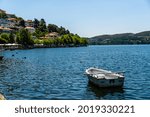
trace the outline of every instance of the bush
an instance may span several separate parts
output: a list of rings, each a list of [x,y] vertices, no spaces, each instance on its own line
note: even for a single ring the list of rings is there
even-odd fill
[[[9,42],[5,39],[0,37],[0,44],[4,44]]]
[[[27,31],[29,30],[24,29],[21,29],[17,35],[17,41],[18,43],[23,45],[24,46],[33,45],[34,43],[34,42],[31,37],[31,34]]]
[[[35,39],[34,42],[34,44],[43,44],[43,40],[37,39]]]

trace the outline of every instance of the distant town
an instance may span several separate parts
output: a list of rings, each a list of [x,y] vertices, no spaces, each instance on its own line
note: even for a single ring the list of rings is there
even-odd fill
[[[19,30],[20,30],[23,26],[26,30],[27,28],[30,33],[34,33],[35,31],[35,29],[33,25],[34,25],[32,20],[30,20],[24,21],[23,18],[19,17],[17,17],[13,14],[12,14],[5,13],[7,12],[1,9],[0,10],[0,33],[8,33],[15,32]]]
[[[1,46],[3,44],[20,44],[23,48],[36,47],[66,47],[83,46],[87,45],[87,41],[85,38],[81,38],[79,35],[71,33],[69,30],[61,26],[60,27],[54,24],[46,24],[45,20],[43,19],[38,20],[38,19],[35,18],[34,20],[24,20],[23,18],[19,17],[18,17],[14,14],[7,13],[5,10],[0,9],[0,42]]]

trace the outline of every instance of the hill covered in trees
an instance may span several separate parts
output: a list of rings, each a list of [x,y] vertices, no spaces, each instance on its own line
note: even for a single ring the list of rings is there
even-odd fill
[[[20,17],[17,17],[17,16],[13,14],[9,14],[5,11],[0,9],[0,44],[15,43],[23,45],[23,47],[28,47],[26,48],[36,45],[36,46],[39,44],[41,48],[43,44],[43,47],[66,47],[79,46],[83,46],[87,45],[87,40],[83,38],[76,34],[71,33],[69,30],[61,26],[57,26],[56,24],[47,24],[43,18],[39,20],[35,18],[34,20],[27,20],[27,21]]]
[[[89,44],[96,45],[117,45],[122,44],[120,45],[125,44],[150,44],[150,31],[146,31],[142,32],[133,34],[135,33],[124,33],[120,34],[108,35],[102,35],[93,37],[88,39]]]

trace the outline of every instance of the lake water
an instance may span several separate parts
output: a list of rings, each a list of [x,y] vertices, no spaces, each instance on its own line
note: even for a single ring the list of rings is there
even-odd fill
[[[2,61],[0,61],[0,91],[5,95],[7,99],[18,100],[26,99],[29,100],[34,100],[32,99],[40,100],[63,99],[61,100],[68,99],[102,99],[102,100],[106,99],[111,100],[118,99],[122,100],[123,99],[127,100],[134,99],[150,99],[150,45],[115,45],[111,46],[93,46],[74,48],[53,48],[39,49],[23,50],[7,51],[4,53],[5,59]],[[85,69],[93,66],[109,70],[116,71],[125,71],[125,80],[124,87],[120,89],[116,88],[107,89],[103,89],[96,87],[89,83],[87,78],[84,74]]]

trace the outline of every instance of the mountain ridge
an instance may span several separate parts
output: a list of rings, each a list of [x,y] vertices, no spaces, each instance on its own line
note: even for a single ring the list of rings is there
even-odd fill
[[[100,35],[89,38],[88,39],[89,44],[100,45],[106,45],[121,44],[150,44],[150,31],[142,31],[144,32],[134,33],[126,33],[114,34],[108,35],[110,34]]]

